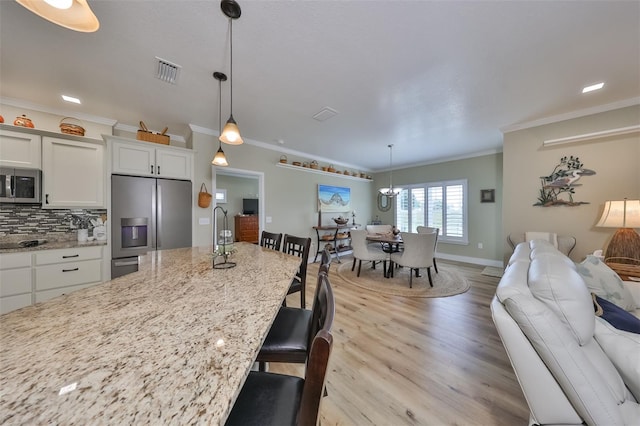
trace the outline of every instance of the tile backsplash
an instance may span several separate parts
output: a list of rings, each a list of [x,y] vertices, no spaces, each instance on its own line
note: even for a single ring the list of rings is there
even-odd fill
[[[0,206],[0,236],[19,234],[36,234],[59,233],[67,233],[71,234],[76,232],[76,228],[71,227],[72,215],[88,215],[98,217],[106,213],[106,209],[42,209],[40,205],[16,204],[4,204]]]

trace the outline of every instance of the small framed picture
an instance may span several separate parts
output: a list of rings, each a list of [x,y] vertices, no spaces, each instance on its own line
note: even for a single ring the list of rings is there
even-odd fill
[[[495,189],[484,189],[486,190],[481,190],[481,202],[484,203],[491,203],[495,202]]]

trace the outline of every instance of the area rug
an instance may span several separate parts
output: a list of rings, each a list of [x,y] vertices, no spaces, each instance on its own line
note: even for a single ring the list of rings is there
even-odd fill
[[[488,266],[484,268],[484,270],[480,273],[483,275],[501,278],[502,277],[504,272],[503,268],[493,267]]]
[[[360,277],[357,277],[357,264],[352,273],[351,269],[353,260],[346,260],[335,269],[337,275],[346,282],[367,290],[389,295],[422,298],[445,297],[464,293],[470,288],[470,284],[461,273],[455,271],[453,266],[439,266],[439,274],[432,267],[431,272],[434,287],[430,287],[426,268],[420,270],[421,277],[413,277],[412,288],[409,288],[409,268],[395,268],[394,277],[388,279],[383,276],[382,263],[376,265],[376,269],[371,269],[371,262],[363,262]]]

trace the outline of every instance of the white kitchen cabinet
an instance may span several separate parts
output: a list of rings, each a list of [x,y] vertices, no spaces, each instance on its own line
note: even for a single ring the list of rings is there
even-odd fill
[[[105,207],[105,173],[106,175],[104,148],[103,143],[91,143],[47,137],[43,137],[42,143],[43,149],[43,208],[100,208]]]
[[[33,134],[20,132],[10,131],[4,129],[0,131],[0,166],[16,168],[26,168],[41,169],[41,136]]]
[[[32,304],[32,259],[30,253],[9,253],[0,255],[0,314],[2,314]]]
[[[52,250],[37,252],[34,256],[35,260],[34,275],[34,302],[41,302],[60,295],[98,284],[102,281],[102,246],[97,246],[68,249]]]
[[[168,147],[145,142],[132,142],[113,141],[112,173],[119,174],[160,177],[177,179],[192,180],[192,172],[193,152],[187,149],[174,147]]]

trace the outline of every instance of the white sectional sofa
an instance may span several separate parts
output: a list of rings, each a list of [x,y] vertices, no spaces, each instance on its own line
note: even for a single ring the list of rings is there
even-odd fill
[[[534,240],[517,245],[497,289],[491,307],[494,322],[508,355],[530,409],[530,424],[547,425],[640,425],[640,335],[615,328],[601,318],[596,318],[592,296],[583,275],[589,272],[579,271],[584,265],[576,264],[546,241]],[[630,306],[640,307],[640,299],[636,300],[626,290],[615,292],[616,296],[627,297]],[[627,283],[636,294],[638,283]],[[636,318],[629,317],[634,327]]]

